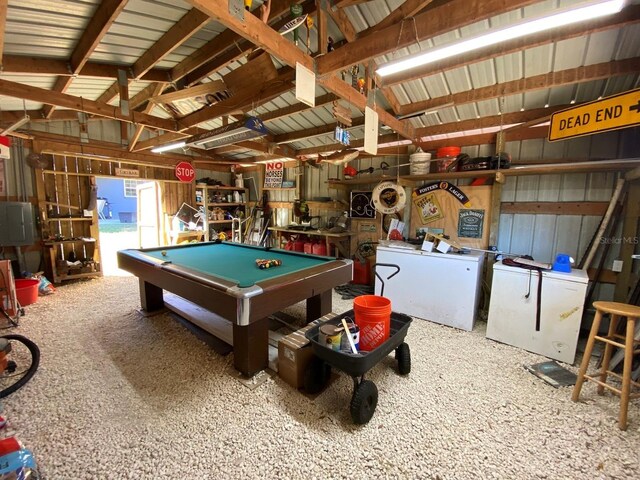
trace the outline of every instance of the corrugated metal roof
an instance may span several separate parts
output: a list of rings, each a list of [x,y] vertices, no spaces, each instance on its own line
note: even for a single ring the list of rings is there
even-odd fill
[[[391,87],[401,106],[540,74],[637,56],[640,49],[640,25],[629,25],[530,49],[498,57]],[[100,0],[10,0],[4,53],[68,59]],[[640,86],[640,74],[636,74],[531,91],[465,104],[441,107],[436,112],[413,118],[409,121],[416,128],[541,107],[587,101]],[[91,56],[93,61],[121,63],[131,65],[193,7],[183,0],[130,0]],[[380,64],[464,38],[540,14],[551,9],[577,4],[583,0],[547,0],[522,9],[518,9],[456,29],[377,58],[376,62]],[[274,136],[334,123],[330,105],[308,110],[266,123],[268,128]],[[403,0],[374,0],[344,9],[357,32],[361,32],[375,25],[402,5]],[[171,68],[223,31],[225,27],[212,20],[158,63],[156,67]],[[68,90],[69,94],[95,100],[113,83],[112,79],[75,78]],[[258,116],[299,103],[291,91],[250,111]],[[56,80],[54,76],[31,77],[2,74],[1,78],[50,89]],[[308,148],[334,142],[329,133],[291,143],[294,148]],[[180,115],[187,115],[202,107],[194,98],[175,103]],[[218,79],[247,62],[243,58],[209,76],[210,80]],[[22,110],[22,100],[0,98],[2,110]],[[336,41],[344,38],[336,24],[329,19],[329,33]],[[146,86],[147,82],[131,82],[129,90],[132,97]],[[306,51],[307,31],[303,26],[299,31],[299,48]],[[309,38],[309,50],[317,52],[317,35],[314,29]],[[214,128],[222,124],[218,119],[199,125],[204,128]],[[165,118],[169,116],[162,108],[154,107],[152,114]],[[362,138],[362,127],[352,129],[352,138]],[[412,19],[403,22],[403,29],[415,29]],[[377,93],[377,104],[387,107],[387,102]],[[41,108],[39,104],[27,102],[27,109]],[[353,119],[363,114],[353,108]],[[318,86],[317,97],[327,92]],[[284,65],[274,57],[276,69]],[[253,8],[258,8],[261,2],[257,0]],[[639,4],[640,0],[631,0],[632,4]]]
[[[89,0],[73,2],[61,2],[57,0],[9,0],[6,26],[6,35],[4,49],[4,54],[26,55],[59,58],[69,58],[77,40],[84,30],[100,0]]]

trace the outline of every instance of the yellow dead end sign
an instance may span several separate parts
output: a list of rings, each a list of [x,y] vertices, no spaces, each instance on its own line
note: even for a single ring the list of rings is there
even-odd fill
[[[640,88],[631,91],[608,97],[554,113],[551,118],[549,136],[550,141],[560,140],[634,126],[640,124]]]

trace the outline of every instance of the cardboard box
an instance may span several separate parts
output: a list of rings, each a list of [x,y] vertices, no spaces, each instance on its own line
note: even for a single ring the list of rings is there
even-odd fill
[[[282,338],[278,343],[278,373],[281,378],[296,389],[303,387],[304,381],[304,373],[306,368],[313,357],[313,350],[309,342],[305,336],[306,332],[315,325],[329,320],[338,315],[334,313],[330,313],[310,323],[304,327]]]

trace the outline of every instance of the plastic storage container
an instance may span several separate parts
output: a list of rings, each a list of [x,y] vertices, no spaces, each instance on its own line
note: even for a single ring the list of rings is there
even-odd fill
[[[16,295],[17,299],[21,306],[26,306],[32,304],[36,302],[38,298],[38,289],[40,282],[39,280],[31,279],[16,279],[15,282],[16,291]]]
[[[461,152],[461,147],[450,146],[448,147],[442,147],[437,150],[437,156],[438,160],[437,165],[437,171],[440,173],[447,172],[450,165]]]
[[[410,175],[424,175],[429,173],[430,167],[431,153],[423,152],[421,148],[418,148],[410,157]]]
[[[390,332],[390,320],[392,311],[391,302],[388,298],[374,295],[363,295],[354,298],[354,310],[355,322],[360,329],[360,349],[364,351],[371,351],[383,343],[389,338]]]

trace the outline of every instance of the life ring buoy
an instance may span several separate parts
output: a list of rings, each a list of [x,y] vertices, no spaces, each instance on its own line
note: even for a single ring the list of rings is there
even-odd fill
[[[376,210],[384,214],[390,214],[398,212],[404,208],[406,201],[406,196],[404,188],[392,182],[386,181],[388,182],[382,182],[375,187],[372,193],[372,200]]]

